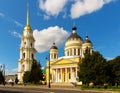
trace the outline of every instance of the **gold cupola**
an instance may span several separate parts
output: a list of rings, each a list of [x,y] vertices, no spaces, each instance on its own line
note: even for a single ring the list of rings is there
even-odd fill
[[[84,54],[87,48],[88,50],[89,48],[89,52],[92,53],[93,46],[91,41],[89,40],[88,35],[87,35],[85,40],[83,44],[82,45],[82,54],[84,58]]]
[[[75,26],[73,26],[72,30],[72,34],[68,37],[67,41],[66,41],[64,50],[65,52],[65,56],[79,56],[80,54],[80,52],[79,52],[81,48],[81,46],[83,42],[82,38],[77,34],[77,27]]]
[[[50,61],[53,61],[58,59],[58,49],[56,45],[55,44],[54,42],[52,46],[50,49]]]
[[[83,48],[89,47],[87,48],[92,48],[92,43],[89,39],[87,34],[86,37],[86,38],[82,46],[83,46]]]

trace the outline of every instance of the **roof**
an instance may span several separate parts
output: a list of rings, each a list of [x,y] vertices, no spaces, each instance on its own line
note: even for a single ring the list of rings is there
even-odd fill
[[[76,39],[74,38],[78,39],[82,40],[82,39],[76,32],[77,29],[76,26],[73,26],[72,31],[73,31],[71,35],[69,36],[67,40]]]
[[[55,44],[54,42],[53,45],[50,49],[58,49],[56,45]]]
[[[87,35],[86,38],[84,42],[85,43],[92,43],[89,39]]]

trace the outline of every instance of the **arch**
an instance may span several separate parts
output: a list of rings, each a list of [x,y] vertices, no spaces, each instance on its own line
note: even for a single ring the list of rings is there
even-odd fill
[[[32,52],[31,57],[33,60],[34,58],[34,54]]]
[[[33,47],[32,41],[30,44],[31,47]]]
[[[25,55],[26,56],[24,51],[23,55],[23,59],[25,59]]]

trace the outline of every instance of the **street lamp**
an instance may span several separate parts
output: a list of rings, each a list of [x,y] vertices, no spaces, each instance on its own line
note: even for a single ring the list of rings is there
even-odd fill
[[[50,54],[48,58],[47,56],[46,59],[49,63],[48,69],[49,71],[49,77],[48,88],[52,87],[50,85]]]

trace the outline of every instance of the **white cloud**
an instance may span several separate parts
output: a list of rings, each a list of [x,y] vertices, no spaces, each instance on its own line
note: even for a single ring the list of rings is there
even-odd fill
[[[12,35],[16,37],[21,38],[21,34],[15,31],[11,32],[11,36]]]
[[[23,25],[17,21],[15,20],[12,21],[19,27],[23,27]]]
[[[5,69],[5,75],[13,75],[17,74],[18,68],[14,68],[14,69],[9,70],[11,69]]]
[[[104,5],[109,3],[113,1],[114,0],[75,0],[75,2],[76,3],[72,4],[70,12],[71,12],[70,16],[72,16],[70,17],[74,19],[75,18],[80,18],[78,17],[82,16],[86,14],[89,14],[98,10],[102,8]]]
[[[23,27],[23,25],[21,23],[10,17],[5,15],[6,14],[0,13],[0,17],[5,17],[3,18],[9,22],[11,22],[15,24],[19,27]]]
[[[10,17],[7,17],[7,21],[14,23],[15,25],[19,27],[23,27],[23,25],[14,19]]]
[[[109,57],[105,57],[108,61],[113,59],[115,58]]]
[[[46,20],[50,19],[50,16],[46,15],[44,15],[44,19]]]
[[[43,10],[47,15],[57,16],[61,11],[62,13],[62,11],[68,0],[38,0],[39,4],[39,8]]]
[[[5,15],[2,13],[0,13],[0,17],[4,17]]]
[[[35,43],[35,47],[38,52],[44,52],[49,50],[53,43],[54,42],[55,42],[57,46],[61,45],[65,43],[67,36],[68,38],[69,33],[65,30],[64,29],[59,27],[60,26],[55,26],[53,27],[49,27],[46,29],[40,30],[42,31],[35,30],[33,31],[33,35],[36,41]]]

